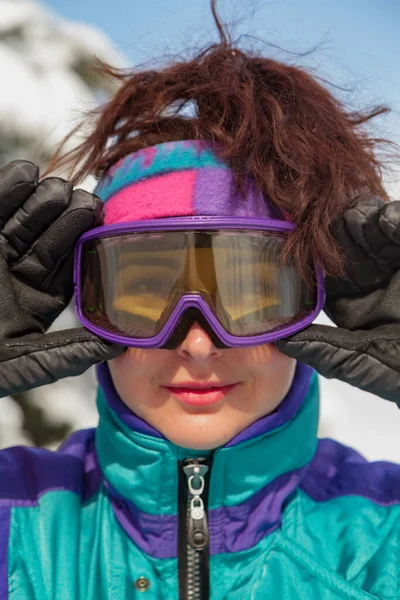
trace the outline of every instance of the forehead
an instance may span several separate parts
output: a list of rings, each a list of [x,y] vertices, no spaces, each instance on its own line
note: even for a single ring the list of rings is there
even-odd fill
[[[209,215],[222,216],[276,217],[273,210],[257,187],[249,182],[245,183],[243,196],[238,190],[232,170],[224,168],[206,167],[201,169],[193,169],[179,170],[145,179],[134,183],[128,184],[120,189],[108,199],[105,205],[105,215],[104,224],[107,225],[137,220],[178,216]]]

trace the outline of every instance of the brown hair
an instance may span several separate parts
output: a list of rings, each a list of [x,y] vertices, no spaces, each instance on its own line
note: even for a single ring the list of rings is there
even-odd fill
[[[311,259],[317,260],[330,275],[343,274],[343,257],[332,234],[332,225],[361,194],[374,194],[389,200],[382,184],[382,163],[375,155],[377,147],[384,145],[396,146],[394,142],[369,136],[364,126],[371,118],[391,111],[386,106],[378,106],[364,112],[347,112],[343,104],[304,69],[243,50],[234,45],[216,13],[215,0],[211,0],[211,9],[220,34],[220,42],[208,46],[187,60],[175,60],[159,68],[127,70],[116,69],[101,63],[102,72],[118,81],[119,89],[111,100],[94,112],[95,122],[92,131],[77,149],[62,156],[62,145],[55,156],[48,171],[60,166],[70,165],[72,181],[76,184],[89,173],[99,177],[121,158],[144,147],[168,141],[190,139],[210,140],[217,143],[219,156],[235,171],[240,186],[244,175],[251,176],[274,204],[289,213],[297,227],[285,246],[285,257],[292,256],[305,278],[309,279],[309,267]]]

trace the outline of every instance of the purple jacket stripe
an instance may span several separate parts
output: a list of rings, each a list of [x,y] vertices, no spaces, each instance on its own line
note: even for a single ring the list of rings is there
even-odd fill
[[[122,501],[112,497],[112,504],[115,516],[122,527],[137,546],[143,551],[154,558],[164,559],[169,558],[175,558],[177,555],[177,540],[178,526],[177,515],[153,515],[139,511],[136,507],[126,501]]]
[[[385,462],[369,463],[354,450],[347,448],[332,440],[326,439],[320,441],[315,458],[306,466],[299,470],[284,474],[242,504],[210,510],[208,516],[211,539],[210,554],[239,552],[253,547],[280,525],[283,503],[298,486],[316,501],[325,501],[345,495],[357,495],[384,506],[400,503],[400,466]],[[173,558],[177,556],[177,536],[178,532],[176,515],[150,515],[139,511],[135,505],[119,496],[107,484],[116,517],[133,541],[145,552],[155,558]]]
[[[37,505],[39,497],[49,491],[71,491],[85,499],[94,493],[100,485],[101,475],[94,455],[93,438],[93,430],[87,430],[84,436],[82,431],[76,436],[72,435],[66,446],[58,453],[38,448],[22,447],[9,448],[2,451],[0,463],[0,507],[9,506],[22,506],[27,507]]]
[[[338,497],[352,495],[360,496],[382,506],[394,505],[400,503],[400,465],[382,461],[370,463],[353,449],[346,447],[331,439],[321,439],[318,445],[317,451],[300,486],[303,491],[317,502],[324,502]]]
[[[0,508],[0,538],[1,542],[0,547],[0,600],[8,600],[8,542],[5,541],[9,539],[10,523],[10,508]]]
[[[280,525],[283,502],[297,486],[305,471],[307,466],[300,470],[285,474],[279,477],[244,503],[235,506],[213,509],[208,512],[208,521],[211,539],[210,548],[210,554],[239,552],[253,547],[263,538],[268,535]],[[123,528],[139,548],[154,558],[173,558],[177,557],[178,539],[178,522],[177,515],[152,515],[139,511],[134,504],[124,499],[106,482],[104,483],[110,495],[115,515]]]
[[[300,470],[284,474],[277,478],[273,482],[241,504],[233,506],[226,506],[209,511],[210,549],[211,554],[239,552],[253,547],[279,526],[281,522],[282,508],[283,503],[298,485],[308,465]]]
[[[88,499],[97,492],[103,480],[103,476],[97,460],[95,445],[95,429],[80,430],[73,433],[64,443],[59,450],[64,454],[78,458],[84,463],[84,480],[82,497],[84,501]]]
[[[63,443],[60,447],[59,451],[63,454],[76,457],[83,461],[85,458],[86,454],[94,448],[94,443],[95,429],[91,428],[77,431],[71,434]]]

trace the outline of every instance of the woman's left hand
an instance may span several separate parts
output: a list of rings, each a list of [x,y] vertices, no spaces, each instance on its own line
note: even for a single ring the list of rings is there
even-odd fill
[[[348,210],[334,233],[347,259],[346,279],[326,278],[327,300],[324,310],[338,328],[314,324],[293,336],[276,342],[277,349],[313,367],[324,377],[335,378],[394,402],[400,407],[400,201],[385,202],[377,197],[372,197],[367,200],[360,201],[356,207]]]

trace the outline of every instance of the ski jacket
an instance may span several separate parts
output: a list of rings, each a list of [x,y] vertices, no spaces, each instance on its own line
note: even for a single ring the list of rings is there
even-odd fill
[[[122,403],[115,390],[106,363],[97,368],[100,387],[98,397],[99,427],[74,433],[57,452],[17,446],[0,452],[0,600],[190,600],[264,600],[268,598],[306,600],[391,600],[400,598],[400,466],[384,462],[369,463],[356,452],[330,439],[317,439],[318,411],[318,379],[314,370],[298,363],[293,385],[278,409],[249,427],[225,445],[210,453],[188,450],[175,446],[135,415]]]

